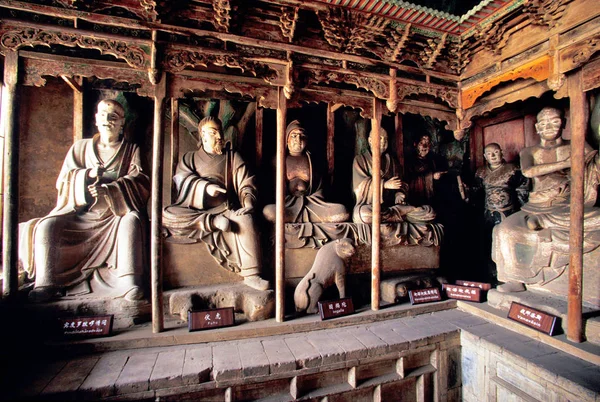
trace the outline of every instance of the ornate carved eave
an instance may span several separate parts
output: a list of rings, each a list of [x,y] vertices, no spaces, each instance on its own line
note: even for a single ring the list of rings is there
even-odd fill
[[[163,68],[168,71],[173,72],[179,72],[188,69],[194,69],[198,67],[208,67],[211,65],[236,69],[246,73],[250,73],[255,77],[260,78],[269,83],[277,83],[281,78],[280,69],[275,69],[268,64],[241,57],[235,54],[217,53],[210,49],[204,49],[192,50],[174,47],[166,50],[164,54],[164,59]]]
[[[0,46],[3,51],[15,51],[27,47],[43,46],[50,47],[57,45],[69,47],[78,47],[84,49],[92,49],[97,50],[104,55],[110,55],[126,62],[132,67],[138,69],[143,69],[148,67],[149,63],[149,56],[148,52],[150,45],[142,46],[120,39],[82,33],[72,30],[66,30],[60,31],[47,28],[40,28],[34,27],[26,28],[12,27],[9,25],[3,25],[0,31]]]

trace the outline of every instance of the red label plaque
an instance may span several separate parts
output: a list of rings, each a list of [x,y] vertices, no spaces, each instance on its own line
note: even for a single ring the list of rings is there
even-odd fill
[[[437,301],[441,301],[441,295],[438,287],[434,288],[426,288],[422,289],[410,290],[409,293],[410,300],[412,305],[431,302]]]
[[[552,337],[557,319],[557,317],[539,310],[532,308],[516,302],[512,302],[508,315],[508,318],[535,329]]]
[[[457,280],[454,282],[458,285],[469,287],[476,287],[481,289],[482,290],[487,291],[491,289],[491,284],[489,283],[484,283],[471,281]]]
[[[113,319],[113,315],[104,315],[102,316],[82,316],[67,318],[59,318],[60,332],[63,336],[101,337],[110,335],[112,331]]]
[[[443,288],[448,298],[470,301],[481,302],[482,291],[480,288],[448,284],[444,284]]]
[[[225,308],[222,308],[206,310],[188,311],[188,329],[190,332],[194,331],[226,327],[235,325],[234,307],[229,307]]]
[[[325,320],[333,318],[347,315],[355,313],[353,303],[351,298],[343,298],[338,300],[318,302],[318,306],[321,320]]]

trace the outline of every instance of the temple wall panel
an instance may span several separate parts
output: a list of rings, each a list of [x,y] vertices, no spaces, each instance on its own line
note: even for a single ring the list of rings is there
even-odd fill
[[[19,182],[19,222],[46,215],[55,207],[56,197],[56,181],[65,156],[73,142],[72,128],[73,104],[72,90],[61,81],[54,79],[48,79],[47,85],[41,88],[20,86],[19,112],[20,116],[19,134],[20,138]]]

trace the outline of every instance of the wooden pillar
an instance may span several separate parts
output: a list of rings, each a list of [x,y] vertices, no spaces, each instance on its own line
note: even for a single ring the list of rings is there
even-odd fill
[[[19,151],[17,96],[18,68],[18,52],[6,51],[4,63],[5,108],[2,112],[5,126],[4,181],[3,236],[2,242],[3,282],[3,298],[12,299],[16,297],[18,289],[18,273],[17,269],[18,247],[18,173]]]
[[[583,262],[583,233],[584,187],[585,164],[584,160],[585,140],[589,112],[586,94],[582,89],[582,73],[581,70],[569,77],[568,85],[570,101],[571,157],[571,189],[570,212],[570,242],[568,314],[567,338],[574,342],[583,342],[584,334],[582,319],[582,284]]]
[[[73,143],[83,138],[83,111],[84,107],[83,102],[83,79],[80,77],[77,78],[73,77],[69,77],[65,75],[61,75],[61,78],[72,88],[73,92]]]
[[[258,105],[257,101],[255,116],[255,128],[256,134],[255,138],[256,144],[256,168],[261,167],[262,163],[263,151],[263,141],[264,113],[264,109]]]
[[[276,121],[277,127],[276,150],[276,211],[275,234],[275,258],[276,280],[275,286],[276,306],[276,322],[283,322],[285,317],[285,240],[284,234],[285,226],[284,216],[285,202],[285,187],[286,167],[285,163],[286,141],[285,135],[286,127],[287,101],[283,92],[283,87],[278,90],[278,101]]]
[[[177,195],[172,179],[175,174],[179,158],[179,102],[177,98],[171,98],[171,130],[170,143],[171,149],[168,179],[172,184],[168,202],[169,205],[175,202]]]
[[[371,306],[372,310],[379,310],[380,306],[380,281],[381,277],[380,258],[380,239],[381,217],[381,206],[382,186],[376,184],[381,182],[382,177],[381,172],[381,164],[380,133],[382,110],[382,104],[377,98],[373,98],[373,116],[371,120],[371,135],[373,199],[372,200],[372,243],[371,266],[372,271],[371,294]]]
[[[335,163],[335,147],[334,143],[335,135],[335,116],[333,107],[331,103],[328,103],[327,108],[327,141],[326,150],[328,165],[328,174],[329,184],[332,184],[333,180]]]
[[[405,164],[404,151],[404,147],[403,124],[403,114],[397,113],[394,118],[395,126],[395,141],[396,155],[401,167],[403,171]]]
[[[151,291],[152,313],[152,327],[153,333],[158,333],[163,331],[164,327],[163,304],[162,283],[162,248],[161,235],[162,213],[162,206],[163,158],[164,149],[163,134],[163,109],[166,87],[166,74],[162,73],[160,80],[155,86],[154,106],[153,141],[152,164],[151,229]]]

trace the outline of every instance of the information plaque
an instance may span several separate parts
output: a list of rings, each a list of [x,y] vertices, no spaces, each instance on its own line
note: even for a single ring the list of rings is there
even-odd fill
[[[508,314],[508,318],[535,329],[541,332],[551,336],[553,335],[556,323],[558,317],[513,301]]]
[[[318,307],[321,319],[324,320],[352,314],[355,313],[353,303],[351,298],[336,299],[338,300],[326,301],[318,302]]]
[[[443,288],[448,298],[468,301],[481,302],[482,300],[482,291],[479,287],[459,286],[461,285],[444,284]]]
[[[235,325],[234,307],[228,307],[226,308],[221,308],[205,310],[188,311],[188,328],[189,332],[203,330],[226,327]]]
[[[469,287],[476,287],[481,289],[482,290],[487,291],[491,289],[491,284],[489,283],[476,282],[472,281],[456,280],[455,282],[457,286],[458,285]]]
[[[69,337],[81,336],[82,337],[101,337],[110,335],[112,333],[113,319],[114,315],[104,315],[100,316],[81,316],[66,318],[59,318],[59,332],[62,336]]]
[[[409,291],[409,297],[412,305],[437,301],[441,301],[441,295],[438,287],[428,288],[412,290]]]

